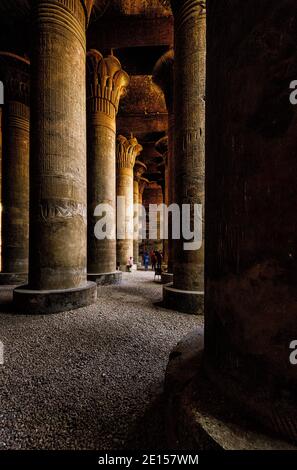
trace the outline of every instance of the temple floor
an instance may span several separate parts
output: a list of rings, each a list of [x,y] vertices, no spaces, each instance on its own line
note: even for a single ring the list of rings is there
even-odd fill
[[[0,392],[0,449],[159,449],[166,448],[163,420],[164,402],[162,394],[165,370],[171,350],[182,337],[202,325],[202,318],[167,310],[155,305],[162,298],[162,286],[154,283],[152,272],[124,273],[122,285],[100,288],[98,292],[99,298],[95,305],[66,313],[43,316],[26,316],[11,313],[12,288],[0,288],[0,340],[4,345],[4,365],[0,366],[1,385]]]

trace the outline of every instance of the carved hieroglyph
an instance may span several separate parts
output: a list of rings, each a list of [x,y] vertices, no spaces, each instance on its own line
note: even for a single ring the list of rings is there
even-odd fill
[[[33,8],[32,85],[34,92],[32,99],[31,128],[31,164],[30,179],[31,183],[30,224],[30,254],[29,283],[31,288],[43,290],[74,288],[86,285],[86,248],[87,228],[86,205],[86,126],[85,122],[86,104],[85,92],[86,86],[85,74],[86,52],[86,30],[87,16],[85,7],[81,0],[58,0],[51,2],[44,0],[36,0]]]
[[[112,55],[105,58],[96,50],[90,50],[87,55],[87,110],[88,132],[88,252],[88,274],[109,273],[114,272],[116,268],[116,241],[108,239],[98,240],[94,234],[94,228],[98,218],[94,217],[94,210],[100,204],[107,204],[113,208],[114,216],[114,227],[116,223],[116,119],[120,98],[125,95],[129,80],[127,73],[122,70],[120,62]]]
[[[136,138],[132,137],[128,139],[120,134],[117,139],[117,151],[116,155],[117,171],[117,196],[123,196],[125,199],[125,215],[122,219],[122,221],[118,221],[118,235],[125,238],[123,239],[117,239],[117,261],[123,268],[126,266],[128,258],[133,257],[133,236],[134,230],[133,217],[134,213],[133,206],[134,193],[133,178],[133,169],[137,157],[141,152],[143,148],[138,142]]]
[[[2,191],[2,271],[6,276],[9,272],[14,275],[21,274],[26,275],[28,271],[29,241],[29,121],[30,117],[29,104],[30,82],[29,78],[30,70],[30,64],[27,60],[10,53],[0,53],[0,80],[4,83],[5,95],[3,129]]]

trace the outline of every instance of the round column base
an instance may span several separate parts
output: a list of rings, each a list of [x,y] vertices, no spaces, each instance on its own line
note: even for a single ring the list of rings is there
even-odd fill
[[[214,450],[296,450],[296,446],[285,441],[272,434],[268,435],[261,425],[255,425],[254,418],[256,414],[251,413],[247,417],[243,412],[244,403],[241,395],[237,395],[237,401],[229,400],[214,386],[205,373],[202,349],[203,345],[203,333],[202,329],[198,329],[186,337],[174,348],[170,355],[165,378],[165,397],[166,407],[165,420],[168,448],[179,450],[187,449],[191,451]]]
[[[120,271],[125,272],[131,272],[136,271],[138,270],[138,266],[134,264],[133,264],[129,270],[128,265],[120,265],[119,267]]]
[[[0,275],[0,285],[20,285],[26,283],[28,280],[28,273],[9,273],[1,272]]]
[[[92,273],[87,276],[88,280],[94,282],[98,285],[100,286],[109,285],[118,285],[121,283],[122,279],[122,272],[120,271],[113,271],[115,272],[106,273],[102,273],[94,274]]]
[[[204,292],[194,291],[190,291],[180,290],[173,287],[173,284],[168,284],[163,287],[163,305],[167,308],[185,313],[197,315],[204,315]]]
[[[48,314],[62,312],[80,308],[93,304],[97,298],[97,288],[96,283],[91,282],[87,282],[85,286],[71,289],[51,290],[32,290],[27,286],[22,286],[15,289],[13,293],[14,306],[17,313],[32,314]]]
[[[163,272],[161,276],[161,283],[164,284],[173,284],[173,273],[171,273]]]

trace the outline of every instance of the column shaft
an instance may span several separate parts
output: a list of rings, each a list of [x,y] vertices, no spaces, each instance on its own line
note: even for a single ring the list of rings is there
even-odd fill
[[[138,181],[134,179],[134,231],[134,237],[135,237],[138,232],[139,228],[139,213],[138,209],[139,199],[139,185]],[[139,263],[139,240],[134,238],[133,244],[133,252],[134,264],[138,265]]]
[[[28,289],[23,292],[15,291],[15,298],[17,302],[25,295],[28,308],[47,311],[56,311],[79,306],[93,301],[96,294],[92,283],[87,284],[86,261],[87,218],[86,207],[86,112],[85,74],[86,52],[86,12],[84,3],[79,0],[57,0],[51,3],[45,0],[35,0],[32,13],[33,23],[33,37],[31,75],[32,88],[31,113],[30,203],[30,239],[29,284]],[[59,298],[49,302],[46,293],[59,290]],[[34,292],[40,301],[34,304]]]
[[[175,201],[182,210],[183,203],[191,206],[191,221],[193,226],[194,204],[200,204],[204,209],[204,189],[205,167],[204,151],[205,143],[205,66],[206,44],[206,14],[201,2],[197,0],[172,0],[175,24],[174,105],[175,114],[174,141]],[[182,226],[181,229],[181,239],[174,243],[174,283],[172,289],[164,288],[165,302],[169,305],[189,313],[203,314],[204,285],[204,247],[192,250],[185,250],[184,244],[189,241],[184,238]]]
[[[111,284],[120,282],[121,273],[116,271],[116,240],[115,236],[116,218],[116,118],[120,97],[124,95],[129,79],[127,74],[122,70],[119,61],[113,56],[104,57],[97,51],[92,50],[88,54],[88,105],[87,109],[88,123],[88,278],[95,281],[99,284]],[[110,236],[100,240],[95,236],[94,229],[99,218],[93,214],[98,204],[107,204],[112,210],[107,213],[110,222],[114,227],[114,239]]]
[[[133,182],[134,178],[133,169],[137,155],[141,152],[142,148],[138,143],[136,138],[132,138],[129,140],[122,136],[118,136],[117,143],[117,196],[122,198],[125,206],[125,212],[118,211],[118,221],[117,258],[117,262],[122,269],[126,269],[129,258],[133,257],[133,243],[134,225],[133,221],[134,209],[134,189]]]
[[[2,167],[2,268],[0,275],[0,284],[20,284],[26,282],[28,273],[29,241],[29,123],[30,119],[29,98],[30,83],[29,79],[30,63],[25,59],[9,52],[0,52],[0,79],[4,82],[5,94],[5,102],[3,108],[3,144]]]
[[[289,347],[297,338],[297,324],[296,320],[297,260],[296,186],[297,163],[295,151],[297,116],[289,99],[290,70],[297,74],[295,51],[290,49],[296,31],[283,27],[291,21],[296,22],[296,2],[289,0],[284,10],[282,4],[263,0],[260,10],[258,1],[252,0],[246,3],[236,0],[224,3],[224,12],[216,0],[211,0],[208,19],[208,75],[206,97],[207,105],[206,128],[207,139],[206,178],[206,238],[205,365],[213,384],[226,394],[226,402],[244,410],[247,415],[271,431],[297,443],[297,408],[296,403],[297,369],[292,360],[296,346]],[[268,38],[281,36],[283,40],[270,42]],[[226,35],[226,27],[229,23],[233,26]],[[274,21],[283,13],[282,22]],[[255,43],[259,37],[264,38],[259,43]]]
[[[11,278],[10,283],[15,277],[15,282],[21,282],[26,280],[28,269],[29,241],[29,107],[22,103],[18,102],[8,102],[5,108],[4,119],[4,152],[2,164],[2,174],[3,178],[2,197],[2,272],[0,276],[0,282],[3,282],[3,276],[7,276]]]

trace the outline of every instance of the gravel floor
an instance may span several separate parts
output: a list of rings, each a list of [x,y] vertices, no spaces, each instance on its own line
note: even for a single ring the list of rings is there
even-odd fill
[[[0,288],[0,340],[4,345],[4,365],[0,365],[0,449],[94,449],[98,450],[123,449],[151,449],[160,450],[166,447],[163,422],[164,400],[162,396],[164,374],[170,351],[181,338],[202,324],[203,319],[160,308],[152,303],[161,300],[162,287],[153,282],[153,272],[140,272],[124,275],[122,286],[100,288],[98,302],[93,306],[65,313],[46,316],[24,316],[10,313],[11,290]]]

